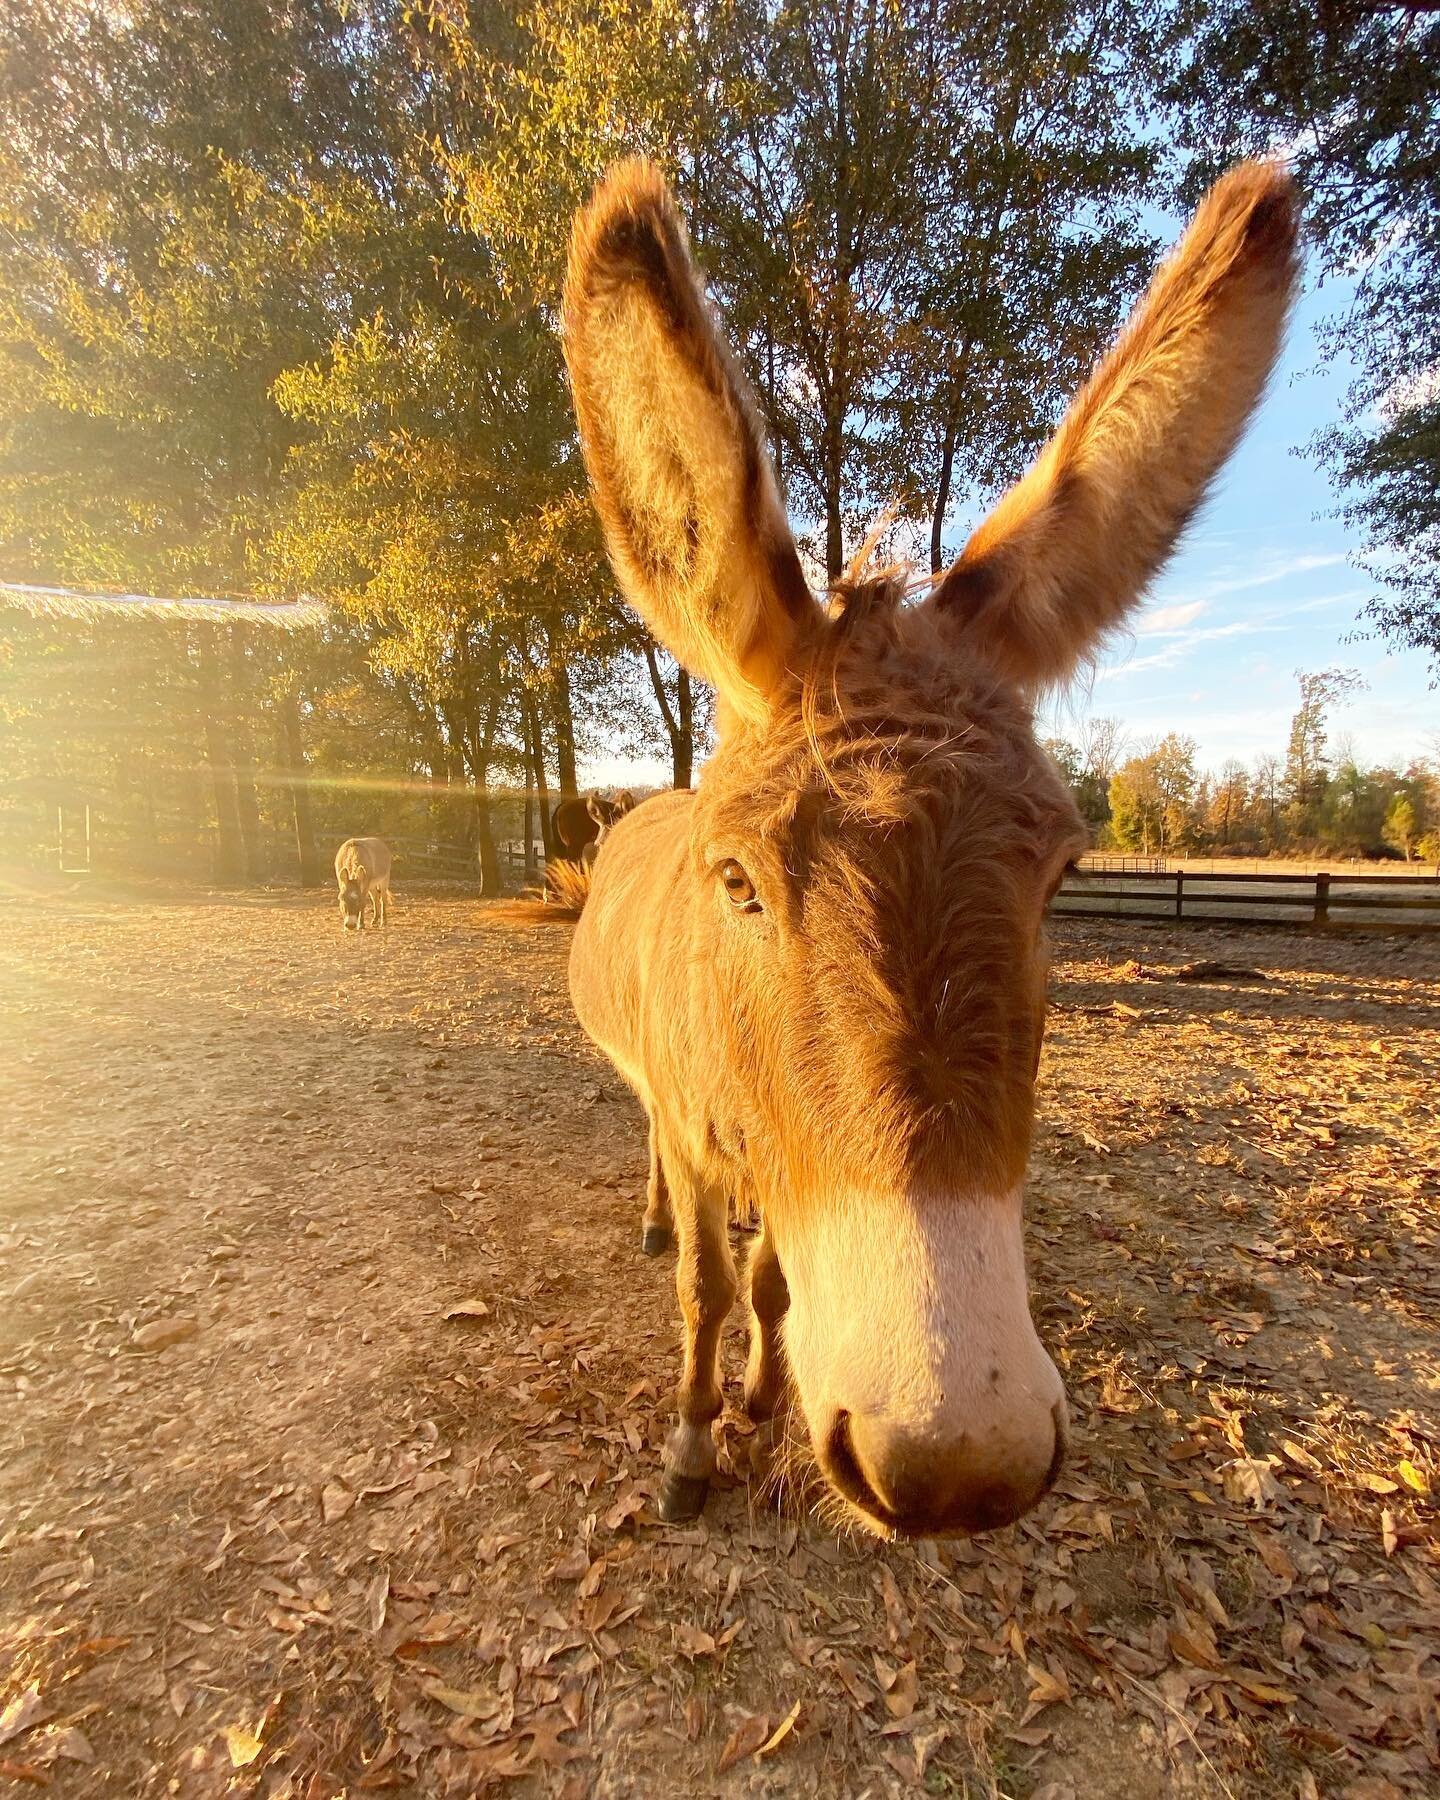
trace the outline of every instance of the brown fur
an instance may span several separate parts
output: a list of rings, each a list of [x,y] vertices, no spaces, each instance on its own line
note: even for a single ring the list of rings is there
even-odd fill
[[[1250,166],[1218,185],[1114,354],[1102,365],[1033,471],[999,507],[925,606],[903,606],[898,582],[853,583],[828,612],[795,585],[797,562],[748,391],[717,334],[670,198],[655,170],[631,162],[614,172],[576,224],[566,296],[566,345],[585,450],[616,571],[631,600],[676,653],[722,692],[722,738],[696,793],[654,797],[614,826],[597,861],[571,954],[571,988],[580,1022],[637,1090],[651,1118],[652,1174],[646,1241],[675,1227],[686,1358],[661,1502],[674,1517],[694,1508],[713,1465],[719,1331],[739,1287],[724,1227],[728,1195],[754,1197],[765,1225],[749,1271],[753,1339],[747,1390],[758,1418],[774,1411],[787,1365],[815,1451],[833,1491],[873,1529],[978,1530],[1023,1512],[1052,1480],[1064,1443],[1064,1398],[1026,1307],[1019,1211],[1042,1029],[1045,904],[1085,834],[1069,796],[1035,739],[1030,692],[1066,672],[1133,605],[1242,427],[1274,355],[1293,273],[1293,197],[1276,171]]]
[[[1160,269],[1125,333],[1088,382],[1033,468],[976,532],[937,593],[937,603],[965,627],[967,639],[1015,680],[1030,687],[1065,679],[1134,605],[1165,560],[1246,426],[1275,360],[1296,279],[1297,217],[1292,183],[1278,165],[1240,165],[1211,189],[1174,254]]]
[[[365,905],[370,903],[375,924],[383,924],[387,919],[392,858],[388,845],[376,836],[346,839],[337,852],[335,866],[343,924],[347,929],[352,922],[357,932],[363,929]]]

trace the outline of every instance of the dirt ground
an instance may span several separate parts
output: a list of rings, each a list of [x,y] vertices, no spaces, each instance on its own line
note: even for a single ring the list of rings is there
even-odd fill
[[[1440,1389],[1440,944],[1061,922],[1029,1228],[1036,1313],[1070,1389],[1074,1451],[1055,1493],[1023,1525],[975,1542],[912,1546],[840,1538],[749,1480],[738,1316],[729,1342],[724,1481],[697,1527],[666,1528],[652,1512],[679,1338],[670,1267],[638,1256],[646,1148],[638,1106],[580,1036],[565,993],[568,929],[502,927],[480,902],[402,891],[388,931],[345,938],[327,896],[29,892],[12,880],[0,901],[0,1790],[82,1796],[599,1795],[1003,1795],[1045,1800],[1344,1795],[1356,1800],[1439,1792],[1440,1568],[1435,1507]],[[1204,957],[1266,973],[1175,979],[1176,967]]]

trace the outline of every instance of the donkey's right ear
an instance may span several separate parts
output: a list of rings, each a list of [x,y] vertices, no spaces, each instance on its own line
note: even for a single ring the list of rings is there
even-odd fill
[[[758,720],[791,661],[797,641],[821,616],[804,578],[750,391],[719,331],[690,255],[684,227],[660,172],[648,162],[633,159],[614,167],[574,223],[564,301],[564,340],[582,443],[615,574],[624,592],[658,637],[688,669],[710,682],[741,716]]]

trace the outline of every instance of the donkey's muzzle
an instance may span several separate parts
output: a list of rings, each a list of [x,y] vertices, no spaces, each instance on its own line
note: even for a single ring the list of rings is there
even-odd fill
[[[1026,1514],[1052,1486],[1064,1461],[1067,1437],[1064,1399],[1052,1407],[1047,1431],[1034,1433],[1026,1443],[1001,1448],[964,1435],[952,1440],[908,1430],[876,1414],[837,1412],[820,1452],[821,1467],[842,1497],[880,1528],[908,1537],[968,1535],[1004,1527]]]

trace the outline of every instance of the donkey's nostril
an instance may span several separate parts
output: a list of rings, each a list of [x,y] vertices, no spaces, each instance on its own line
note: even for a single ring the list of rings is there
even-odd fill
[[[1048,1493],[1053,1486],[1063,1465],[1068,1449],[1068,1410],[1063,1398],[1055,1403],[1051,1414],[1054,1431],[1054,1442],[1051,1461],[1040,1493]]]
[[[844,1497],[867,1512],[877,1515],[884,1511],[884,1505],[866,1478],[854,1448],[851,1427],[851,1414],[842,1410],[836,1415],[827,1437],[822,1461],[829,1479]]]

